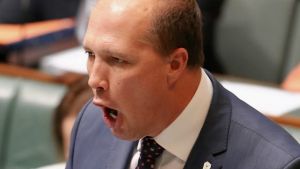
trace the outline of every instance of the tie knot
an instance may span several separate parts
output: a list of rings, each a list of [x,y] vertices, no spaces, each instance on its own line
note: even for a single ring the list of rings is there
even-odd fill
[[[153,158],[154,159],[160,156],[164,150],[164,148],[163,148],[157,143],[156,142],[152,137],[146,136],[148,137],[143,138],[142,143],[141,150],[141,154],[145,155],[149,158]]]
[[[159,144],[157,144],[153,138],[148,136],[142,139],[141,150],[140,156],[137,168],[135,169],[153,169],[155,164],[155,160],[161,155],[164,150]]]

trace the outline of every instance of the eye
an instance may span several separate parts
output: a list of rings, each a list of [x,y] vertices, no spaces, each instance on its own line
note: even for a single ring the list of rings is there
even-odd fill
[[[108,61],[110,61],[108,62],[112,65],[117,65],[121,66],[122,65],[126,65],[128,62],[125,60],[119,57],[111,56],[110,56]]]
[[[116,57],[112,57],[112,61],[115,63],[122,64],[120,63],[124,63],[126,62],[122,59]]]
[[[93,52],[89,51],[85,51],[85,53],[89,56],[87,57],[91,58],[95,57],[95,54]]]

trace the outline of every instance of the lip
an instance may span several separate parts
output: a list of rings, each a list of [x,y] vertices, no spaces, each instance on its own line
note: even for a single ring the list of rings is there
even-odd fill
[[[93,104],[100,108],[103,113],[102,114],[103,116],[102,117],[104,122],[107,126],[108,127],[112,129],[116,129],[117,127],[118,122],[120,117],[119,118],[120,114],[120,111],[112,106],[109,105],[111,104],[105,104],[102,102],[98,100],[93,99]],[[115,110],[119,113],[118,114],[116,117],[116,118],[111,117],[109,112],[110,110],[111,109]]]

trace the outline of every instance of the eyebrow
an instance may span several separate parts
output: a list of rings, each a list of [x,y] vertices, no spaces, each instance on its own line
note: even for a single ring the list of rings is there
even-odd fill
[[[100,51],[96,52],[101,54],[104,55],[108,56],[106,55],[113,56],[119,56],[123,58],[128,58],[129,56],[123,53],[115,51],[107,50],[109,49],[106,49],[102,50],[99,52]],[[94,51],[89,48],[85,46],[83,46],[83,49],[86,51]]]
[[[112,56],[119,56],[123,58],[128,58],[128,55],[125,54],[117,51],[113,51],[105,49],[105,50],[100,51],[101,54]]]
[[[85,46],[83,46],[82,49],[86,51],[92,51],[92,50]]]

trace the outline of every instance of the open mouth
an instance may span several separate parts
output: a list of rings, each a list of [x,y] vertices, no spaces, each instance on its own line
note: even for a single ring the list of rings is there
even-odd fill
[[[118,111],[114,109],[107,107],[105,107],[104,110],[105,116],[109,121],[114,122],[115,122],[118,116]]]

